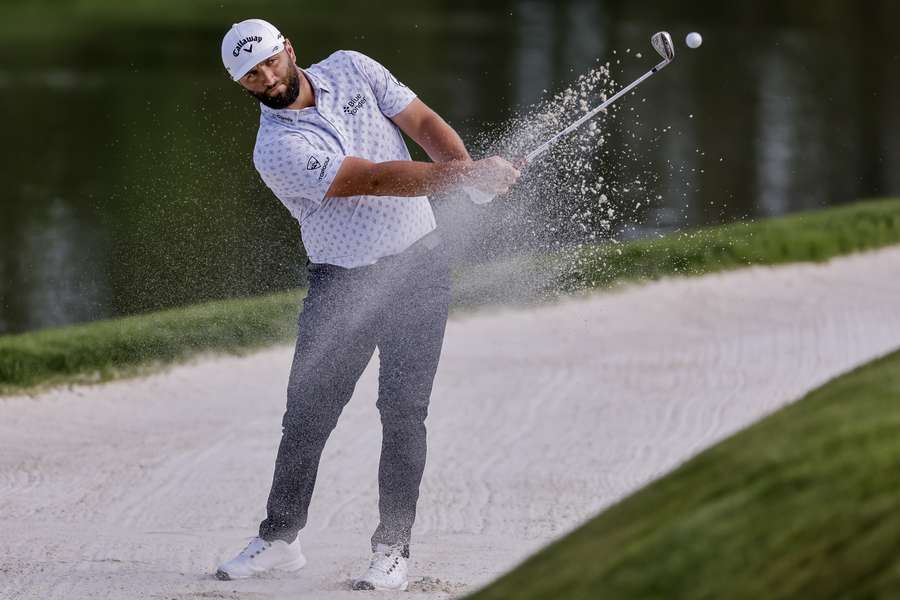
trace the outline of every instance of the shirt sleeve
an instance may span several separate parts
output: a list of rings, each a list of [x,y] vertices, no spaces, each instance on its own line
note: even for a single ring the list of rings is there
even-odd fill
[[[346,51],[353,65],[368,82],[375,95],[379,108],[384,115],[390,118],[395,116],[408,106],[416,97],[415,93],[402,83],[385,67],[370,57],[355,51]]]
[[[256,147],[254,154],[254,164],[264,182],[283,203],[301,198],[317,203],[322,203],[345,157],[344,155],[321,150],[315,147],[300,135],[285,135],[269,143]]]

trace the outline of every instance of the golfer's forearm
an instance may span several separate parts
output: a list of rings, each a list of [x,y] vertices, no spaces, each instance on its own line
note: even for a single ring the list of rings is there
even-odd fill
[[[436,113],[431,113],[423,119],[418,132],[416,141],[434,162],[440,162],[456,160],[472,160],[462,140],[455,130],[451,127]]]
[[[401,112],[392,118],[395,124],[424,150],[434,162],[441,162],[455,160],[471,160],[462,140],[452,127],[445,122],[441,116],[424,104],[420,99],[416,98]]]
[[[405,196],[409,197],[433,194],[447,189],[456,185],[471,171],[473,163],[467,160],[454,160],[436,163],[431,163],[412,161],[390,161],[377,163],[354,157],[346,158],[326,195],[330,197],[345,197],[362,195],[383,196]]]

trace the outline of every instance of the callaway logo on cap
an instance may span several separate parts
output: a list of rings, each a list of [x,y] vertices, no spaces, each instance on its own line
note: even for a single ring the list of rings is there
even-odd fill
[[[284,49],[284,37],[272,24],[260,19],[248,19],[233,25],[223,38],[221,50],[223,64],[233,80],[237,81],[251,69],[259,63],[280,52]]]

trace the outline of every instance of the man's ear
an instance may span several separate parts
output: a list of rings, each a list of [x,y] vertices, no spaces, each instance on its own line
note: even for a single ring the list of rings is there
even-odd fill
[[[292,62],[295,64],[297,63],[296,55],[290,40],[286,38],[285,41],[285,49]]]

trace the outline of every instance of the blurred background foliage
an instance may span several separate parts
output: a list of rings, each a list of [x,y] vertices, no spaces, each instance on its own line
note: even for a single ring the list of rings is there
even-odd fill
[[[259,181],[250,162],[258,109],[225,75],[218,56],[221,37],[233,21],[256,16],[275,22],[295,44],[303,67],[341,48],[358,49],[381,61],[470,139],[570,83],[601,60],[611,60],[614,79],[625,82],[645,71],[651,58],[647,40],[654,30],[670,29],[680,46],[677,65],[645,85],[631,103],[641,114],[622,111],[607,123],[612,159],[600,165],[601,172],[622,181],[643,177],[646,187],[610,195],[618,213],[609,236],[642,237],[692,227],[787,213],[900,192],[900,57],[887,29],[900,19],[900,3],[885,1],[761,1],[672,3],[656,0],[633,4],[622,0],[509,0],[491,3],[427,0],[390,2],[176,1],[44,0],[4,5],[0,31],[7,43],[0,59],[0,105],[4,115],[2,177],[8,185],[0,199],[0,335],[211,300],[283,290],[303,283],[305,261],[296,223]],[[478,229],[479,239],[502,240],[507,204],[486,208],[437,206],[448,229]],[[568,205],[548,206],[540,194],[524,203],[536,246],[542,246],[567,224]],[[473,262],[522,248],[498,243],[457,248],[458,260]],[[698,51],[686,51],[680,41],[691,30],[703,31],[706,44]]]

